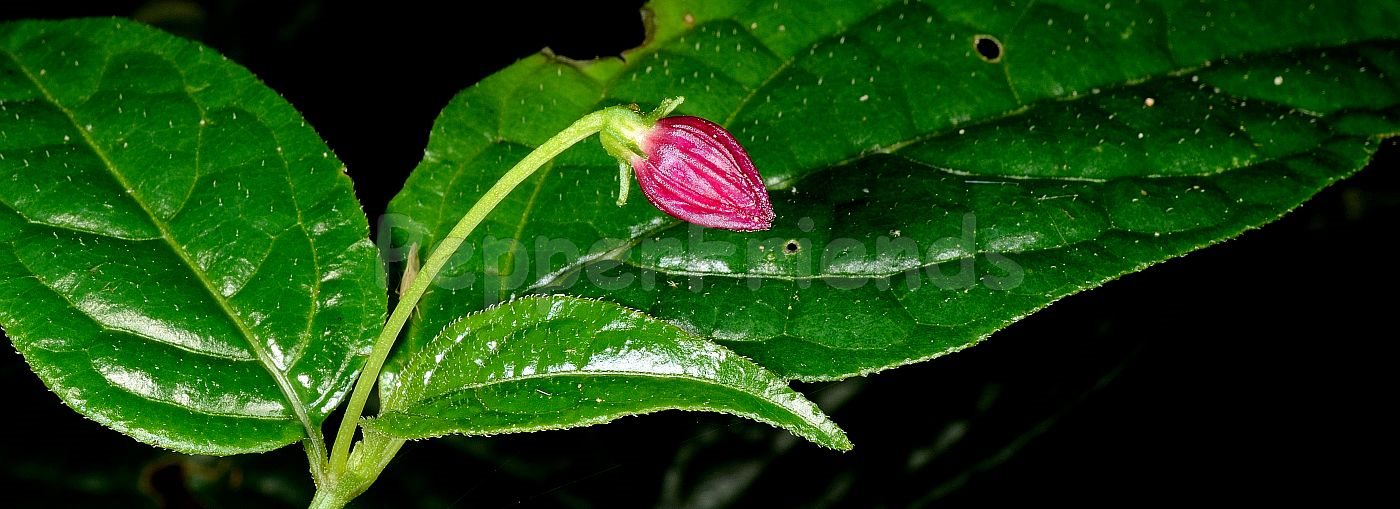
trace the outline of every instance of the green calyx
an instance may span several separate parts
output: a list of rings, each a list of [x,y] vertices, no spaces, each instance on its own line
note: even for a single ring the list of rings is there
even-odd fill
[[[613,106],[602,111],[604,123],[599,135],[604,148],[608,153],[618,160],[619,168],[619,188],[617,205],[621,206],[626,203],[632,175],[632,160],[636,157],[646,157],[642,142],[660,119],[669,114],[684,102],[684,96],[664,99],[651,113],[642,114],[637,105]]]

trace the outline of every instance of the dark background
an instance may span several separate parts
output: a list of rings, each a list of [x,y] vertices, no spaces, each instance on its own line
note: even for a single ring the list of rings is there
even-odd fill
[[[359,507],[837,507],[978,506],[1009,503],[1067,503],[1096,506],[1213,502],[1342,504],[1394,500],[1394,390],[1394,290],[1399,282],[1390,248],[1400,210],[1397,145],[1391,141],[1367,169],[1266,228],[1070,298],[1009,328],[982,345],[943,359],[834,384],[798,384],[848,431],[857,449],[844,455],[819,449],[771,428],[726,416],[669,412],[579,430],[479,439],[454,438],[409,444]],[[507,2],[455,12],[405,1],[367,4],[315,0],[298,2],[9,2],[0,7],[0,19],[110,15],[138,17],[212,46],[253,71],[299,109],[347,165],[370,217],[377,217],[420,158],[433,118],[457,91],[545,46],[573,59],[617,54],[643,39],[637,3]],[[293,446],[261,457],[192,458],[155,450],[79,417],[48,392],[12,349],[0,352],[0,381],[8,397],[0,428],[0,487],[8,507],[295,507],[311,497],[302,453]]]

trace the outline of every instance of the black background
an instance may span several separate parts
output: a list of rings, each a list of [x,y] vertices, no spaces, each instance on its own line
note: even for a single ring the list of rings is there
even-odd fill
[[[1213,502],[1328,503],[1393,500],[1394,407],[1394,291],[1398,282],[1391,249],[1400,202],[1396,143],[1390,142],[1367,169],[1266,228],[1070,298],[1009,328],[981,346],[939,360],[836,384],[799,384],[849,432],[857,450],[844,454],[823,451],[769,428],[725,416],[670,412],[579,430],[482,439],[447,439],[410,444],[359,505],[363,507],[833,507],[977,506],[1001,503],[1071,503],[1094,506]],[[210,45],[249,68],[296,106],[348,166],[369,217],[378,217],[421,156],[432,120],[455,92],[545,46],[573,59],[617,54],[643,38],[637,3],[518,2],[450,9],[412,2],[112,2],[10,2],[0,7],[2,17],[138,16]],[[8,397],[0,429],[0,485],[10,507],[93,505],[112,507],[293,507],[309,499],[309,482],[300,450],[224,459],[192,458],[156,451],[83,419],[59,403],[11,349],[0,354],[0,380]]]

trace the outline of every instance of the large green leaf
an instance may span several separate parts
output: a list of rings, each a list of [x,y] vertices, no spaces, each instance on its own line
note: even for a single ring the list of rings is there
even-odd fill
[[[575,427],[607,422],[625,416],[671,409],[717,411],[743,416],[778,426],[826,447],[845,450],[852,446],[843,433],[815,406],[772,373],[733,352],[656,319],[612,303],[559,296],[518,299],[456,320],[409,358],[386,394],[380,416],[365,423],[368,430],[410,440],[449,434],[488,435]]]
[[[266,450],[296,441],[317,427],[343,396],[383,315],[385,296],[374,246],[367,241],[367,225],[342,166],[293,108],[246,71],[205,47],[126,20],[59,21],[0,24],[0,323],[32,368],[69,406],[86,416],[147,443],[187,452],[222,454]]]
[[[924,360],[966,347],[1055,300],[1277,219],[1326,185],[1361,168],[1383,134],[1400,131],[1400,44],[1395,41],[1400,5],[1393,2],[973,1],[680,2],[662,0],[650,5],[648,43],[621,58],[579,63],[542,54],[525,59],[460,94],[441,114],[422,162],[390,209],[402,217],[400,241],[431,246],[490,183],[535,145],[587,111],[634,100],[645,108],[670,95],[688,98],[681,111],[721,121],[743,142],[774,193],[778,221],[770,232],[742,234],[688,228],[656,212],[644,199],[616,208],[613,162],[592,142],[571,150],[509,198],[423,303],[406,348],[423,343],[451,319],[514,294],[549,291],[606,298],[647,312],[726,345],[786,377],[829,380]]]

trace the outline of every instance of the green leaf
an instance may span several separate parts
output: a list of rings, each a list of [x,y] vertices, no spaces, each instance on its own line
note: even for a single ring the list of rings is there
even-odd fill
[[[297,112],[246,70],[205,47],[129,21],[94,19],[57,22],[21,22],[0,25],[0,324],[40,378],[71,407],[90,418],[147,443],[190,453],[225,454],[268,450],[305,438],[340,401],[382,320],[385,298],[375,247],[367,241],[367,225],[342,166]]]
[[[616,209],[614,164],[594,142],[575,147],[508,199],[421,305],[421,318],[408,333],[405,350],[421,345],[452,318],[516,294],[552,292],[605,298],[665,319],[697,335],[711,337],[783,376],[808,380],[841,378],[924,360],[964,348],[1053,301],[1265,224],[1363,166],[1382,135],[1400,132],[1399,4],[1392,2],[967,1],[685,2],[663,0],[650,4],[650,39],[621,59],[575,62],[543,54],[527,58],[463,92],[440,114],[423,160],[390,210],[400,215],[399,242],[432,245],[489,184],[534,146],[581,115],[607,105],[637,101],[645,110],[666,96],[686,96],[681,113],[703,116],[725,124],[746,147],[772,191],[778,219],[772,231],[744,234],[694,229],[664,217],[642,199]],[[983,38],[1000,53],[990,62],[976,48]]]
[[[604,423],[621,417],[672,409],[725,412],[772,424],[828,448],[847,450],[852,447],[842,431],[811,403],[774,374],[724,348],[641,313],[608,302],[555,296],[518,299],[457,320],[408,358],[393,389],[386,394],[381,415],[365,422],[367,430],[409,440],[453,434],[486,435],[569,428]]]

